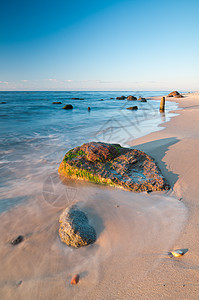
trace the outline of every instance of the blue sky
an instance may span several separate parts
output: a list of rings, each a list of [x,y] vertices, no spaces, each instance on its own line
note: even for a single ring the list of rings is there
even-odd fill
[[[119,90],[199,90],[199,0],[175,0],[171,1],[141,0],[99,0],[86,1],[75,0],[71,1],[65,0],[49,1],[51,0],[19,1],[8,0],[1,3],[0,18],[0,90]]]

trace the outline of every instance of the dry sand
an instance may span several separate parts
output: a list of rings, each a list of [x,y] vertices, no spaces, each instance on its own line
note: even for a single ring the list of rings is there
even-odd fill
[[[0,299],[133,299],[198,299],[199,291],[199,279],[198,274],[199,264],[198,253],[199,249],[198,236],[199,223],[197,198],[198,192],[198,168],[197,157],[199,146],[198,134],[199,130],[199,94],[190,95],[180,99],[168,99],[178,102],[183,109],[177,112],[180,114],[164,125],[165,129],[151,134],[131,142],[132,147],[143,150],[157,161],[162,172],[173,189],[166,193],[136,194],[116,189],[81,183],[70,189],[69,183],[59,184],[54,194],[39,193],[27,203],[1,215],[0,242],[0,257],[1,261],[0,284]],[[78,249],[73,249],[61,243],[58,236],[59,216],[66,205],[77,202],[88,215],[92,224],[96,228],[98,240],[92,245]],[[183,257],[175,259],[168,256],[167,252],[176,248],[188,248],[189,250]],[[9,245],[9,240],[20,234],[24,235],[25,239],[22,243],[16,246]],[[70,286],[70,279],[75,273],[80,273],[80,282],[75,286]],[[52,179],[59,183],[59,178],[55,175]],[[50,191],[50,186],[45,189]]]

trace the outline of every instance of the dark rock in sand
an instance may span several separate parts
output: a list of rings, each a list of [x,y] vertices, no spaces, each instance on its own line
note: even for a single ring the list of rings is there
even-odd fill
[[[140,97],[139,96],[138,101],[142,102],[146,102],[148,101],[144,98]]]
[[[119,96],[121,97],[116,97],[117,100],[123,100],[127,98],[124,96]]]
[[[174,92],[169,93],[167,97],[174,97],[180,95],[180,93],[176,91],[172,91]]]
[[[136,106],[132,106],[134,107],[129,107],[126,109],[133,110],[138,110],[138,107]]]
[[[89,221],[86,214],[77,207],[77,205],[73,205],[64,210],[64,211],[61,215],[59,221],[60,222],[59,235],[61,239],[61,241],[65,243],[70,246],[77,248],[88,245],[95,242],[96,240],[96,234],[95,230],[89,223]]]
[[[133,96],[129,95],[127,98],[127,100],[133,101],[131,100],[137,100],[137,98]]]
[[[63,109],[70,110],[68,109],[73,109],[73,106],[70,104],[68,104],[64,106]]]
[[[152,158],[143,152],[135,149],[125,148],[122,147],[118,144],[111,144],[99,142],[91,142],[78,147],[77,147],[67,152],[58,170],[61,175],[72,178],[95,182],[96,183],[105,184],[118,187],[122,187],[123,189],[138,192],[150,190],[155,191],[168,190],[169,187]]]
[[[0,104],[6,104],[6,102],[2,101],[4,102],[0,102]]]
[[[20,243],[24,240],[24,237],[21,235],[19,235],[19,236],[11,241],[12,246],[13,245],[16,245]]]
[[[51,104],[62,104],[62,102],[54,102]]]
[[[175,96],[175,98],[183,98],[183,95],[179,94],[180,95]]]

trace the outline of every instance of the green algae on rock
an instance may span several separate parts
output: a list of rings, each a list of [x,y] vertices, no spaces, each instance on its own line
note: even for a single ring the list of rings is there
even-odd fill
[[[64,210],[60,217],[59,222],[60,222],[59,235],[62,242],[65,243],[70,246],[77,248],[88,245],[95,242],[96,240],[96,233],[94,228],[90,225],[86,214],[77,207],[77,205],[72,205]]]
[[[67,152],[58,170],[59,174],[67,177],[89,181],[97,183],[109,185],[122,188],[126,190],[137,192],[147,191],[149,190],[154,191],[169,190],[169,185],[160,173],[159,169],[151,157],[142,151],[122,147],[118,144],[111,144],[99,142],[91,142],[75,148]]]

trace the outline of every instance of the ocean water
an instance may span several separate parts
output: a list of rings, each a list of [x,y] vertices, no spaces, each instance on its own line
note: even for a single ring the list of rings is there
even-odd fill
[[[149,100],[145,103],[135,101],[117,100],[115,98],[122,95],[126,96],[131,95],[147,97],[164,95],[169,92],[163,92],[48,92],[0,92],[0,102],[7,102],[4,104],[0,104],[0,172],[1,177],[0,186],[1,199],[0,202],[0,212],[6,211],[17,204],[32,199],[32,202],[40,192],[42,193],[45,180],[51,174],[56,177],[58,167],[66,152],[70,149],[74,147],[90,141],[101,141],[119,143],[124,146],[128,146],[128,141],[145,135],[151,132],[163,129],[157,126],[167,120],[175,114],[169,112],[177,109],[177,104],[167,101],[165,114],[159,114],[159,101],[155,101]],[[61,108],[66,104],[73,104],[74,110],[65,110]],[[137,111],[126,110],[126,108],[134,105],[139,106]],[[61,101],[63,104],[51,104],[56,101]],[[82,98],[85,100],[72,100],[72,98]],[[89,113],[88,108],[89,105],[91,109]]]

